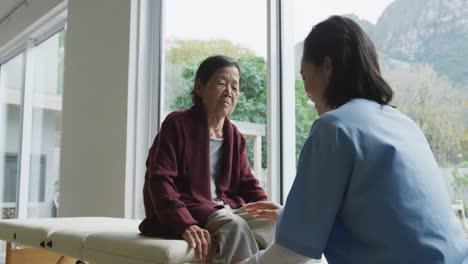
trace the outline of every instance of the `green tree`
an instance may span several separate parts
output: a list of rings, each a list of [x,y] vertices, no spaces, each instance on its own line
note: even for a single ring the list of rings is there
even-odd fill
[[[252,50],[235,44],[228,40],[219,39],[211,40],[199,40],[169,39],[167,43],[168,47],[167,56],[167,63],[174,64],[184,64],[189,61],[195,59],[200,60],[212,55],[221,54],[236,58],[247,57],[252,57],[256,55]]]
[[[195,40],[169,39],[167,42],[167,46],[165,70],[165,87],[169,88],[165,90],[165,111],[170,112],[176,95],[186,90],[187,86],[191,86],[187,82],[191,78],[181,78],[184,69],[188,67],[190,69],[198,67],[199,62],[209,56],[219,54],[230,56],[234,58],[247,57],[255,57],[254,53],[252,50],[233,43],[231,41],[219,39],[211,40]]]
[[[468,186],[468,177],[467,173],[462,173],[459,168],[463,168],[467,166],[468,166],[468,164],[459,164],[453,168],[451,174],[453,178],[452,186],[454,193],[454,197],[458,197],[454,199],[454,200],[458,200],[457,198],[459,197],[463,197],[463,194]],[[466,204],[466,201],[463,202]]]
[[[309,134],[312,123],[318,118],[318,114],[313,104],[307,96],[305,91],[303,82],[300,76],[296,76],[295,85],[295,94],[296,101],[295,105],[296,117],[296,160],[298,160],[299,155],[303,145]]]

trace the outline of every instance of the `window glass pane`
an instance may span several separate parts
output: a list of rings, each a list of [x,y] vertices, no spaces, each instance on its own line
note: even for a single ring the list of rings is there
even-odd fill
[[[32,218],[43,217],[55,217],[57,209],[56,204],[56,199],[58,194],[59,178],[59,163],[62,108],[62,98],[64,46],[64,32],[59,32],[43,42],[34,48],[34,71],[33,102],[31,152],[30,174],[29,185],[29,194],[28,217]]]
[[[200,62],[207,56],[221,54],[230,56],[239,60],[242,72],[242,84],[237,106],[233,114],[229,118],[235,122],[242,133],[248,140],[248,153],[250,164],[260,182],[263,187],[267,187],[266,165],[267,161],[266,144],[267,104],[266,85],[267,67],[266,63],[267,43],[267,4],[266,0],[200,0],[196,1],[188,0],[167,0],[165,4],[165,34],[164,38],[166,51],[164,94],[164,116],[174,110],[191,107],[192,103],[190,92],[193,87],[195,72]]]
[[[468,203],[468,93],[468,36],[464,13],[457,10],[466,10],[466,2],[455,2],[441,1],[435,6],[432,1],[394,1],[390,0],[370,1],[363,0],[351,1],[332,0],[323,2],[304,0],[295,0],[294,5],[294,38],[296,45],[296,84],[297,154],[302,145],[312,122],[317,116],[314,109],[307,103],[299,73],[303,41],[313,26],[331,15],[345,15],[356,21],[372,39],[378,51],[381,69],[384,77],[394,90],[395,94],[392,104],[415,121],[424,133],[446,180],[447,186],[454,203],[458,200],[463,200],[465,207]]]
[[[22,53],[0,66],[0,152],[1,156],[0,161],[0,181],[1,219],[15,218],[17,215],[17,206],[19,175],[19,158],[20,152],[22,97],[24,82],[24,54]]]

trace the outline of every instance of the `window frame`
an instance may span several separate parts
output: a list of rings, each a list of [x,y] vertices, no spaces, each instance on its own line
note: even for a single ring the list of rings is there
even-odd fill
[[[125,217],[140,219],[145,217],[143,197],[142,193],[146,168],[146,159],[148,151],[159,128],[161,110],[159,100],[162,96],[159,88],[163,81],[163,67],[161,63],[164,58],[162,37],[164,9],[164,1],[142,0],[132,0],[131,8],[129,66],[128,106],[127,111],[127,137],[125,191]]]

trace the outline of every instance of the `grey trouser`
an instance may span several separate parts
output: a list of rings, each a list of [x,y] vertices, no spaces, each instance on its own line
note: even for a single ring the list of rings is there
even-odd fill
[[[244,208],[232,209],[227,206],[227,208],[221,209],[211,215],[208,219],[206,228],[214,238],[210,263],[215,264],[228,264],[238,262],[248,258],[262,249],[266,248],[274,239],[275,227],[275,222],[270,220],[256,220],[250,215],[246,213]]]

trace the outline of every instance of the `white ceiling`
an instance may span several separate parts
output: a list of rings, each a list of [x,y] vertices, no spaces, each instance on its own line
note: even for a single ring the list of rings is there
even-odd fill
[[[1,19],[18,3],[22,1],[20,0],[0,0],[0,19]]]

